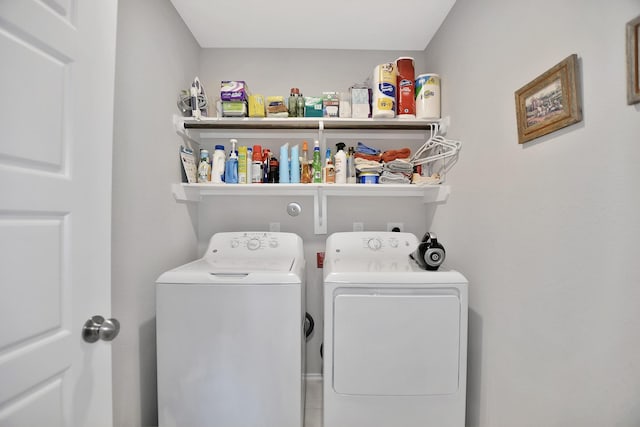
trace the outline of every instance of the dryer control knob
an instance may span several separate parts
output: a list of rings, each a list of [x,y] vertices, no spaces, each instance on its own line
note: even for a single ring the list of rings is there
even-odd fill
[[[247,241],[247,248],[250,250],[256,250],[260,248],[261,244],[259,239],[255,238],[252,238]]]
[[[270,240],[269,245],[272,248],[277,248],[278,246],[278,241],[276,240]]]
[[[230,244],[232,248],[237,248],[239,245],[239,241],[234,239],[233,241],[232,239]]]
[[[376,238],[372,238],[368,240],[367,245],[369,249],[374,250],[379,250],[382,246],[382,244],[380,240]]]

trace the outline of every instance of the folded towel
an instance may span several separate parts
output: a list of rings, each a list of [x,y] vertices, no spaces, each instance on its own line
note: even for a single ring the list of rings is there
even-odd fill
[[[364,159],[379,162],[381,159],[381,154],[373,155],[361,153],[356,152],[354,155],[354,158],[359,159],[357,158]]]
[[[361,142],[357,142],[356,152],[366,154],[372,155],[376,155],[380,154],[381,151],[375,148],[366,146],[366,145]]]
[[[384,170],[387,170],[391,172],[398,172],[405,173],[410,175],[413,171],[413,165],[409,162],[405,160],[400,159],[396,159],[389,162],[384,163]]]
[[[381,157],[384,162],[388,162],[392,161],[396,159],[406,159],[410,158],[411,154],[411,150],[408,148],[403,148],[398,150],[388,150],[383,153]]]
[[[441,178],[439,174],[435,173],[430,176],[421,176],[420,174],[414,173],[412,179],[413,184],[423,185],[436,184],[440,184],[441,182]]]
[[[379,179],[380,184],[411,184],[411,179],[404,174],[400,173],[394,173],[387,171],[383,171]]]

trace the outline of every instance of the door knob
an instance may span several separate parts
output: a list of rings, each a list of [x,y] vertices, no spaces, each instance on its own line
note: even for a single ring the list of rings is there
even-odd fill
[[[83,338],[86,342],[93,343],[101,339],[105,341],[112,341],[118,335],[120,328],[120,324],[118,320],[114,318],[110,319],[104,319],[102,316],[96,315],[86,321],[83,327],[82,334]]]

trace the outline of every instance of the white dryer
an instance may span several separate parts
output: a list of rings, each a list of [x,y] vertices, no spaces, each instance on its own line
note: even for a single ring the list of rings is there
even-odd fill
[[[291,233],[236,232],[215,234],[210,240],[207,251],[201,259],[164,273],[158,278],[156,287],[158,400],[159,427],[200,427],[209,426],[234,427],[302,427],[304,418],[304,374],[305,264],[301,237]]]
[[[324,265],[324,355],[323,411],[324,427],[465,427],[468,284],[463,274],[451,270],[427,271],[421,269],[409,256],[418,246],[418,239],[411,233],[379,232],[333,233],[327,241]]]

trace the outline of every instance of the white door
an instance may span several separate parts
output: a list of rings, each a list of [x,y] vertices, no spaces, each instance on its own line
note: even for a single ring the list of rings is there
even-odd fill
[[[92,344],[82,341],[82,325],[93,315],[110,316],[110,250],[111,170],[116,18],[117,0],[0,0],[0,426],[43,426],[92,427],[112,425],[111,369],[111,344],[102,340]]]

